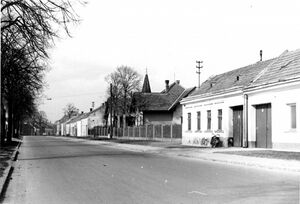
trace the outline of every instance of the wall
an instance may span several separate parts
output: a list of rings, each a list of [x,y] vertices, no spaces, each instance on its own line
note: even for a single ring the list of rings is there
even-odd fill
[[[82,135],[81,126],[82,128],[81,124],[81,120],[80,120],[76,122],[77,132],[77,136],[81,137]]]
[[[144,124],[170,124],[172,121],[173,113],[170,111],[153,111],[149,112],[145,111],[143,113]]]
[[[272,141],[274,149],[292,149],[300,150],[300,87],[300,82],[299,84],[288,85],[266,89],[248,93],[249,115],[249,126],[248,131],[249,143],[255,146],[256,136],[256,112],[255,105],[269,103],[271,103],[272,131]],[[290,103],[296,103],[296,114],[297,128],[292,130],[290,124],[290,107],[287,105]]]
[[[70,124],[66,124],[66,134],[67,136],[70,135]]]
[[[101,108],[96,110],[88,116],[88,128],[91,129],[96,126],[102,126],[106,125],[104,123],[104,113],[105,109],[103,108]]]
[[[85,118],[81,120],[81,136],[88,136],[88,118]]]
[[[210,141],[211,137],[215,134],[219,134],[221,140],[223,144],[223,146],[227,146],[227,138],[233,136],[232,129],[233,124],[232,121],[232,111],[231,107],[243,105],[243,96],[241,92],[236,94],[228,96],[218,97],[211,99],[199,99],[192,102],[188,102],[183,104],[182,117],[183,117],[182,138],[182,143],[185,145],[210,146]],[[218,109],[222,109],[222,130],[218,130]],[[211,110],[211,130],[207,130],[207,110]],[[201,131],[197,130],[197,113],[199,110],[201,113]],[[188,113],[191,113],[191,131],[188,130]]]
[[[182,106],[183,105],[179,104],[175,107],[175,111],[174,109],[173,114],[172,123],[175,124],[181,124],[182,122]]]

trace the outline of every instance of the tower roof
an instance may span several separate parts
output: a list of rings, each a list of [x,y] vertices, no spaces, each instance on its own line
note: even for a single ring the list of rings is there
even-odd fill
[[[143,86],[142,89],[143,94],[144,93],[151,93],[150,82],[149,84],[148,74],[145,75]]]

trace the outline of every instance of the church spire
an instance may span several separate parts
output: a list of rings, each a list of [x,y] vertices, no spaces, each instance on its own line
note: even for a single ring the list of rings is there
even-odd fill
[[[145,76],[143,85],[142,90],[143,93],[151,93],[151,90],[149,81],[147,71],[146,69],[146,75]]]

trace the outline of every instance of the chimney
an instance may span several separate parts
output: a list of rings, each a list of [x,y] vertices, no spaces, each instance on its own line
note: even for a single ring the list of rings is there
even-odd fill
[[[260,61],[262,61],[262,56],[263,52],[264,51],[260,50]]]
[[[90,112],[94,111],[93,110],[93,108],[90,108]]]
[[[180,80],[176,80],[176,82],[175,80],[176,84],[180,84]]]
[[[85,111],[81,111],[81,114],[85,113],[83,112]]]
[[[165,80],[165,84],[166,88],[165,87],[166,91],[166,93],[169,89],[169,80]]]

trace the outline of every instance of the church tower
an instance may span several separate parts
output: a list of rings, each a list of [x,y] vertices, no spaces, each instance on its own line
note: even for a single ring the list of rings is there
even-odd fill
[[[150,82],[149,84],[148,74],[146,73],[144,80],[144,81],[142,89],[143,94],[144,93],[151,93]]]

